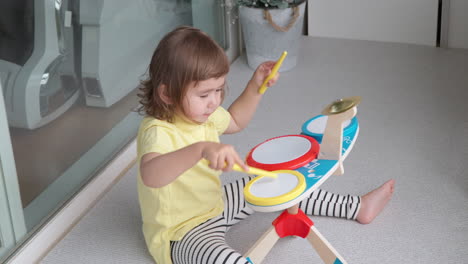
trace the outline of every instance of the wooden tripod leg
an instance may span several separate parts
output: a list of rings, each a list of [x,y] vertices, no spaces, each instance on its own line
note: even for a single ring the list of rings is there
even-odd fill
[[[260,264],[272,248],[276,243],[280,237],[277,234],[274,226],[271,226],[262,236],[252,247],[246,254],[245,257],[249,257],[251,261],[255,264]]]
[[[307,237],[307,238],[310,243],[315,249],[325,264],[340,264],[338,263],[348,264],[340,255],[331,245],[321,234],[313,225]]]

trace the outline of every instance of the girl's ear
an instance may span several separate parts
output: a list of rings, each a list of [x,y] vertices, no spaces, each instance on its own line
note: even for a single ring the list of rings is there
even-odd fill
[[[169,105],[173,103],[171,99],[167,94],[167,86],[163,84],[159,85],[159,86],[157,90],[159,96],[165,104]]]

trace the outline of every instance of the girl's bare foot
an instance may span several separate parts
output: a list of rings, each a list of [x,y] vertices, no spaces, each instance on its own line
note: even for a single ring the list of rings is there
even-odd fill
[[[361,207],[358,214],[356,219],[359,223],[363,224],[367,224],[371,223],[376,216],[381,212],[390,199],[393,193],[394,189],[395,180],[391,179],[379,187],[361,197]]]

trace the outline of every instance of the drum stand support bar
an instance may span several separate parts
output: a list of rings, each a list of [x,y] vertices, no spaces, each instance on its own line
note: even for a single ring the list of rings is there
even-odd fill
[[[343,122],[350,120],[356,115],[357,111],[357,107],[352,107],[352,108],[344,112],[337,114],[329,115],[323,136],[322,142],[320,146],[320,152],[318,156],[319,159],[338,160],[339,165],[333,175],[341,175],[344,173],[342,153],[343,127]]]
[[[279,239],[288,236],[296,236],[306,238],[316,251],[325,264],[343,264],[347,263],[335,249],[331,245],[316,228],[310,218],[306,216],[304,212],[295,205],[285,211],[272,222],[273,226],[267,230],[246,254],[248,260],[254,264],[260,264]]]

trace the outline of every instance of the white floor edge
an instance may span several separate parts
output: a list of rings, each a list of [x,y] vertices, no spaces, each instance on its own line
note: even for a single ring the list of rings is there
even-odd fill
[[[31,263],[37,263],[56,245],[87,212],[90,209],[98,202],[125,173],[134,163],[136,159],[136,140],[132,140],[118,155],[118,156],[107,165],[100,174],[95,177],[73,198],[35,234],[11,256],[6,261],[6,263],[16,264]]]

